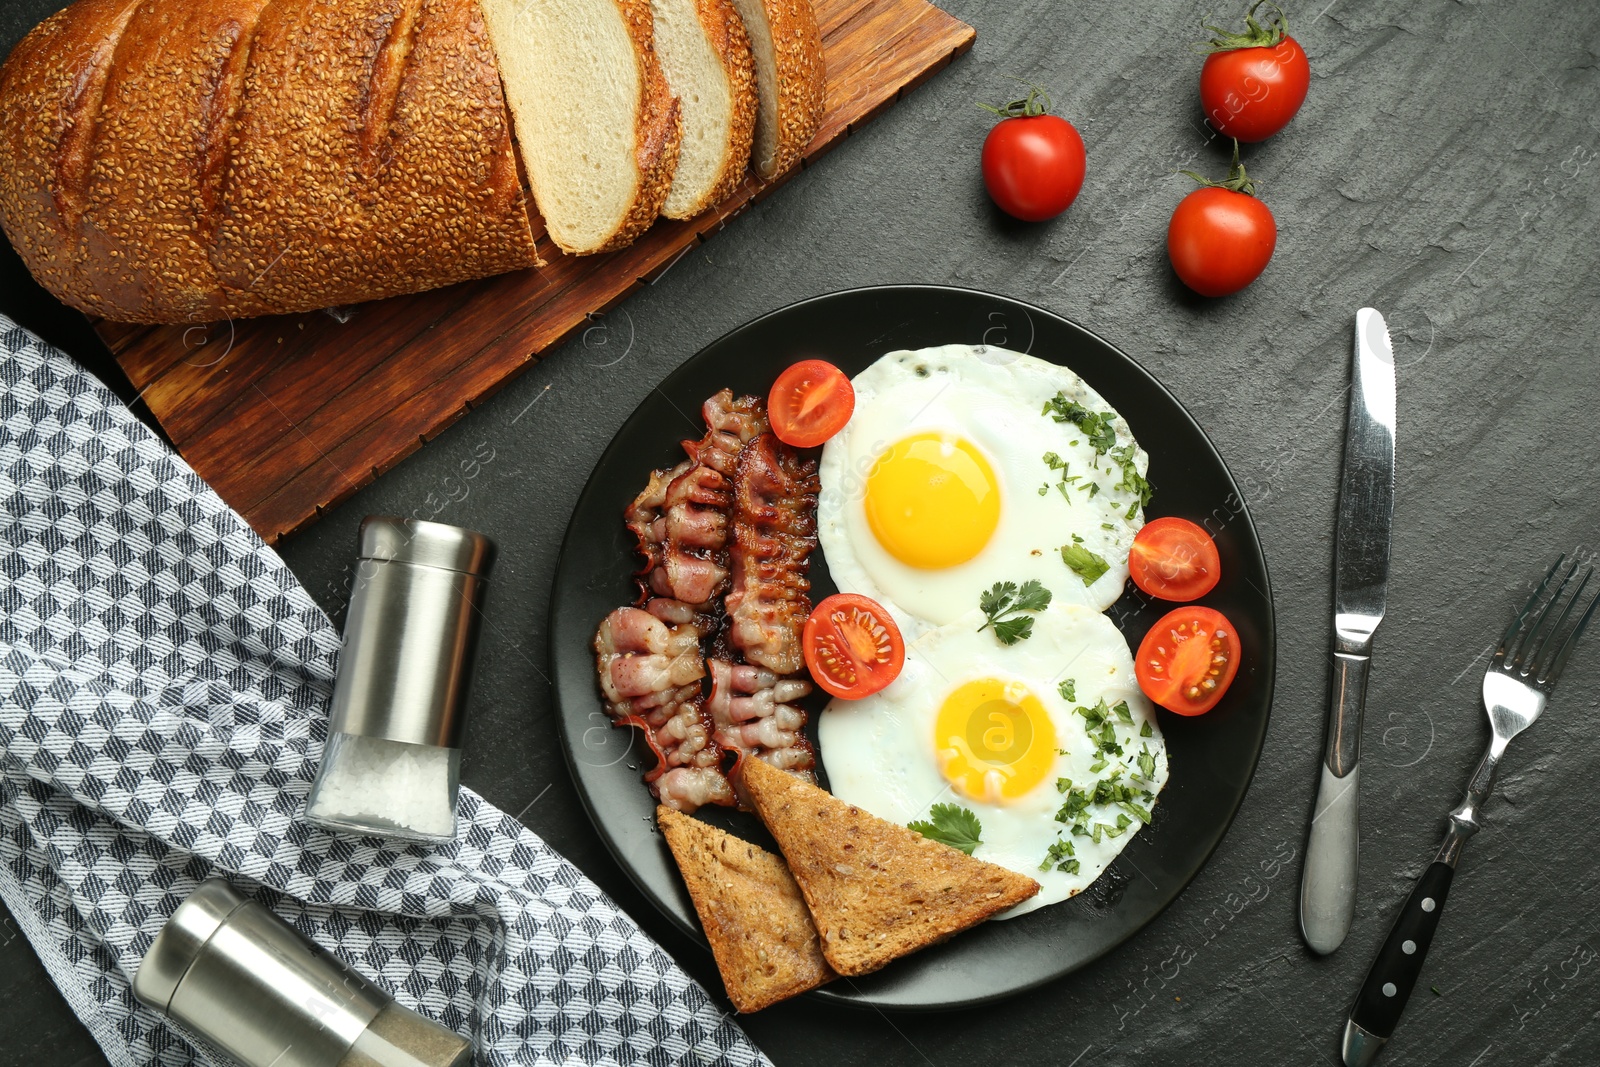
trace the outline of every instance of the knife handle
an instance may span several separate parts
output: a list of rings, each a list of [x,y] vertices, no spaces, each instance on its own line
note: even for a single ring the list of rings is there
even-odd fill
[[[1394,1031],[1418,977],[1441,918],[1455,870],[1449,864],[1436,860],[1423,872],[1396,919],[1363,984],[1351,1010],[1344,1043],[1344,1057],[1347,1067],[1367,1067]]]
[[[1302,875],[1300,919],[1302,933],[1311,950],[1324,955],[1337,949],[1348,934],[1353,918],[1358,873],[1359,765],[1354,765],[1342,779],[1323,763]]]

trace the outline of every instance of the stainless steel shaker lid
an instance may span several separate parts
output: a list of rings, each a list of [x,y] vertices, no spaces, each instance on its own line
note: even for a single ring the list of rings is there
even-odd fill
[[[360,558],[365,559],[400,562],[451,570],[486,577],[495,557],[495,545],[488,537],[474,531],[441,523],[391,516],[369,516],[362,522],[360,534]]]
[[[222,879],[207,879],[176,909],[158,934],[140,965],[133,982],[133,992],[138,1000],[165,1013],[179,984],[206,944],[234,911],[248,901]]]

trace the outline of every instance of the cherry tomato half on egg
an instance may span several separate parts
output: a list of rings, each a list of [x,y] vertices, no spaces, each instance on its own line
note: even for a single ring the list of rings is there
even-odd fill
[[[792,365],[778,376],[769,394],[768,413],[774,433],[786,444],[803,448],[819,446],[840,431],[850,419],[855,405],[854,390],[849,378],[837,367],[821,359],[810,359]]]
[[[1129,556],[1130,576],[1138,588],[1149,595],[1168,601],[1185,602],[1195,600],[1209,593],[1220,579],[1220,558],[1214,543],[1205,530],[1191,521],[1174,517],[1161,517],[1146,523],[1135,537]]]
[[[1142,692],[1154,702],[1178,714],[1188,716],[1200,715],[1212,709],[1229,687],[1239,668],[1241,646],[1236,630],[1225,616],[1211,608],[1189,605],[1175,609],[1157,622],[1143,639],[1136,657],[1136,676]]]
[[[804,660],[814,680],[830,695],[847,699],[859,699],[877,692],[891,683],[899,674],[904,664],[905,652],[903,640],[896,624],[885,608],[872,599],[856,594],[836,594],[825,599],[815,607],[805,623],[802,636]]]

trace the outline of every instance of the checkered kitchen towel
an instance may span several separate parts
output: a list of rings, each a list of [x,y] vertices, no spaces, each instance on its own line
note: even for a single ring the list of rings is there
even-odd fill
[[[412,847],[330,836],[299,819],[322,749],[340,635],[278,556],[107,389],[61,354],[0,315],[0,895],[80,1018],[116,1065],[211,1063],[213,1055],[131,997],[130,979],[165,919],[201,879],[219,872],[409,1005],[476,1039],[480,1064],[766,1064],[766,1059],[674,962],[585,876],[517,821],[463,788],[459,838],[446,848]]]

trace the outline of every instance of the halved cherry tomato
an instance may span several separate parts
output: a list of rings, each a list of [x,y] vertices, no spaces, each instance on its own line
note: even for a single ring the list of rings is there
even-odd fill
[[[1214,708],[1238,671],[1241,648],[1236,630],[1223,614],[1207,607],[1189,605],[1175,609],[1156,623],[1143,639],[1136,657],[1136,676],[1142,691],[1154,702],[1178,714],[1187,716],[1200,715]]]
[[[778,376],[769,395],[768,414],[773,430],[780,440],[795,447],[814,447],[822,444],[842,429],[853,414],[855,396],[852,384],[839,368],[823,360],[811,359],[794,364]]]
[[[1162,517],[1148,522],[1134,538],[1129,559],[1130,576],[1138,588],[1151,596],[1170,601],[1183,602],[1195,600],[1209,593],[1216,585],[1220,576],[1220,557],[1212,540],[1201,526],[1182,518]]]
[[[897,626],[887,610],[874,600],[857,594],[836,594],[827,598],[814,608],[803,628],[803,650],[805,662],[814,680],[829,694],[847,699],[859,699],[883,689],[899,675],[904,664],[905,653],[903,640]]]

